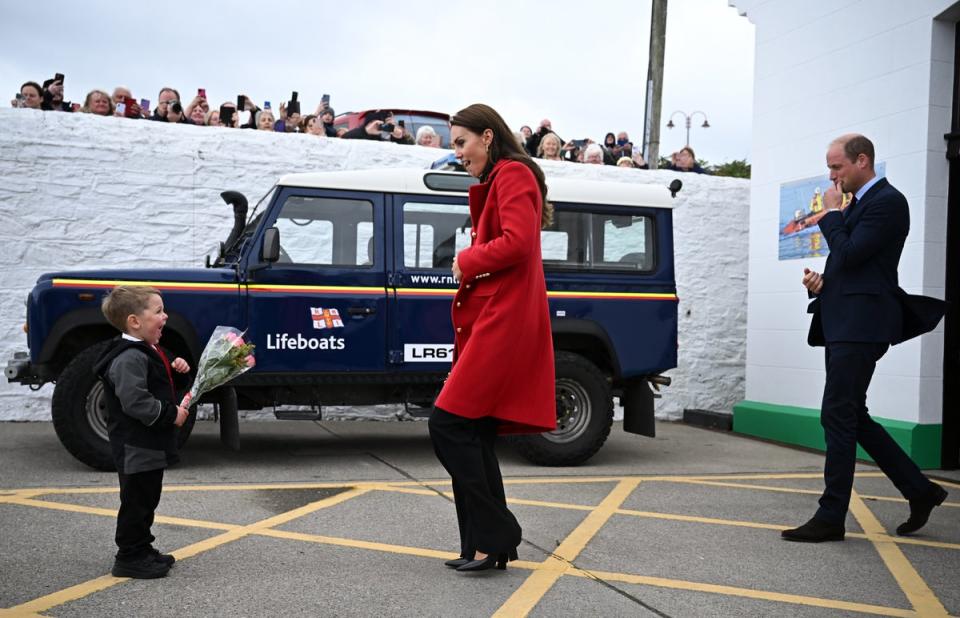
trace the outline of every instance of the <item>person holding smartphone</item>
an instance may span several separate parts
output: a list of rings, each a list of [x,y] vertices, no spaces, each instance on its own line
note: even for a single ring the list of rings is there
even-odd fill
[[[194,124],[204,124],[204,120],[207,113],[210,109],[204,88],[199,88],[198,93],[186,107],[184,113]],[[201,111],[197,112],[198,107]]]
[[[42,87],[37,83],[29,80],[22,85],[18,94],[11,103],[12,107],[20,108],[41,109],[42,99]]]
[[[352,129],[343,135],[342,139],[364,139],[380,141],[391,141],[396,143],[413,144],[413,138],[405,132],[405,127],[395,120],[393,113],[386,110],[377,110],[366,115],[363,121],[365,125]]]
[[[319,114],[326,137],[337,137],[337,132],[334,126],[334,121],[335,115],[332,108],[328,108]]]
[[[134,118],[141,118],[143,113],[141,107],[133,97],[131,91],[124,86],[118,86],[112,91],[111,99],[114,109],[114,115],[119,117]]]
[[[55,77],[44,81],[43,85],[41,109],[48,111],[56,111],[73,112],[73,104],[64,100],[64,75],[57,73]]]

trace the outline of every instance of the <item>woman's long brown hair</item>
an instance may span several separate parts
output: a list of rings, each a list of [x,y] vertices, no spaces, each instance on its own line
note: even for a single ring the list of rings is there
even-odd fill
[[[499,114],[490,106],[480,103],[475,103],[461,110],[452,116],[450,122],[451,126],[459,126],[479,135],[486,129],[491,129],[493,136],[488,153],[488,163],[480,177],[482,181],[497,162],[502,159],[508,159],[520,162],[530,169],[537,181],[542,197],[541,227],[546,228],[552,223],[553,207],[547,200],[547,187],[543,171],[524,150]]]

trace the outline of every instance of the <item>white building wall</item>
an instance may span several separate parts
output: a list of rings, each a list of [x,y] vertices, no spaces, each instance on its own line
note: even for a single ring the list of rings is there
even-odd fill
[[[949,130],[953,80],[953,23],[935,20],[954,0],[815,1],[811,2],[735,0],[731,2],[756,25],[756,63],[752,157],[753,170],[750,217],[746,400],[819,409],[824,378],[822,349],[806,346],[809,317],[805,312],[808,301],[800,282],[804,266],[822,272],[825,258],[778,261],[779,190],[782,183],[827,174],[825,155],[828,142],[842,134],[856,131],[869,137],[876,146],[877,161],[886,164],[886,177],[908,198],[912,225],[900,264],[900,282],[905,291],[944,297],[947,166],[943,136]],[[943,347],[942,324],[931,334],[892,348],[878,366],[868,396],[871,413],[881,417],[921,423],[940,423],[942,415],[942,372]]]
[[[199,267],[232,227],[232,210],[218,196],[225,188],[244,192],[252,207],[282,174],[298,171],[395,167],[424,167],[447,151],[355,140],[330,140],[308,136],[187,126],[25,110],[0,109],[0,235],[6,266],[0,273],[0,360],[7,361],[16,350],[25,350],[24,299],[41,273],[84,268]],[[570,176],[611,181],[667,184],[678,176],[685,182],[674,211],[677,280],[680,303],[680,367],[668,373],[674,381],[657,403],[659,416],[676,418],[687,408],[727,411],[744,396],[746,282],[748,181],[659,171],[651,172],[610,167],[543,162],[548,176]],[[35,393],[0,379],[0,420],[49,420],[50,384]]]

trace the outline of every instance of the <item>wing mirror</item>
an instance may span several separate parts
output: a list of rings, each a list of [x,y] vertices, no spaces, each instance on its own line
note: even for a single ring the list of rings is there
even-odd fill
[[[264,231],[263,244],[261,250],[261,261],[268,263],[273,263],[278,261],[280,256],[280,235],[279,230],[275,227],[270,227]]]

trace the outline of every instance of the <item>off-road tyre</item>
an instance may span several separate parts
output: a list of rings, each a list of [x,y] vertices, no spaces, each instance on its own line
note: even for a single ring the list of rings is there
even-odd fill
[[[572,466],[584,463],[600,449],[608,437],[613,422],[613,404],[610,384],[604,374],[591,361],[575,353],[559,351],[555,354],[556,388],[558,425],[556,431],[535,435],[517,436],[514,441],[520,454],[534,464],[546,466]]]
[[[57,379],[52,400],[52,415],[55,431],[63,446],[77,459],[95,469],[105,471],[116,471],[107,434],[107,414],[102,381],[93,373],[92,368],[109,343],[105,341],[96,344],[80,352],[66,366]],[[188,418],[178,433],[178,446],[182,448],[188,439],[196,420],[196,406],[192,406]]]

